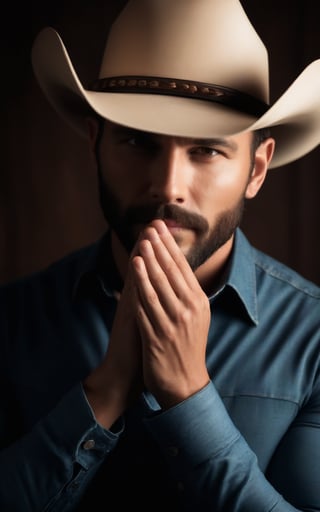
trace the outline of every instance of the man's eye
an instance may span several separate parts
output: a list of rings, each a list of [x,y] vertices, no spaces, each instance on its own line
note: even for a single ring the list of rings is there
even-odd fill
[[[201,146],[202,147],[198,147],[191,152],[194,154],[201,155],[209,157],[212,156],[214,156],[220,153],[216,148],[211,147]]]
[[[139,141],[139,138],[135,136],[133,136],[131,137],[126,139],[125,142],[130,145],[135,146],[139,146],[137,145],[141,144],[141,141]]]
[[[154,143],[151,138],[144,134],[131,134],[133,135],[128,135],[124,140],[125,143],[131,146],[138,148],[143,148],[147,149],[153,147]]]

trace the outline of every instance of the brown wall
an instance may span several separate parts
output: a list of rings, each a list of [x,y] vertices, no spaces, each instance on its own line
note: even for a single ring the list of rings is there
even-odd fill
[[[39,7],[33,2],[15,3],[6,15],[2,15],[4,30],[1,35],[2,61],[2,135],[0,185],[0,283],[42,268],[58,257],[97,238],[106,227],[97,203],[96,175],[86,145],[65,125],[44,99],[32,74],[29,55],[32,41],[39,29],[49,24],[59,29],[82,80],[86,81],[95,77],[104,43],[103,25],[108,25],[125,1],[51,1]],[[257,198],[248,203],[242,228],[255,245],[291,266],[320,285],[319,199],[320,181],[320,147],[298,162],[270,172],[263,189]],[[271,97],[274,101],[287,87],[310,61],[320,57],[320,3],[316,0],[270,0],[264,3],[253,0],[243,0],[243,4],[270,52]]]

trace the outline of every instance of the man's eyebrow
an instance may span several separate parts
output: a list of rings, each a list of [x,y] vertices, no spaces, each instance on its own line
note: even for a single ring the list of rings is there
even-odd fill
[[[112,132],[116,134],[116,135],[127,134],[132,134],[137,133],[135,134],[142,133],[146,133],[137,129],[120,125],[114,125],[112,128]]]
[[[233,151],[235,151],[238,149],[238,145],[235,141],[228,138],[219,137],[211,138],[187,138],[178,136],[173,138],[180,139],[182,143],[189,144],[193,144],[201,146],[218,146],[228,148]],[[121,125],[116,125],[112,128],[115,135],[138,135],[142,136],[167,137],[171,136],[163,135],[159,134]]]
[[[220,146],[224,147],[229,148],[234,151],[238,149],[238,144],[233,140],[223,138],[215,137],[217,138],[212,138],[208,139],[208,138],[193,139],[192,141],[194,144],[208,146]]]

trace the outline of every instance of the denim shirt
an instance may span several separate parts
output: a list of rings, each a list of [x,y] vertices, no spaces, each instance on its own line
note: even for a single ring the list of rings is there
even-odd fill
[[[166,507],[177,511],[246,512],[288,512],[296,510],[320,511],[320,289],[285,266],[252,247],[242,232],[237,229],[225,284],[210,299],[212,316],[207,345],[207,365],[211,380],[205,388],[169,410],[162,411],[153,396],[146,390],[137,403],[108,431],[98,424],[84,394],[81,381],[102,359],[106,351],[116,305],[113,290],[116,279],[115,268],[109,253],[102,278],[98,264],[102,241],[75,252],[43,271],[0,287],[0,380],[0,510],[4,512],[73,511],[93,511],[97,500],[101,511],[116,505],[117,509],[162,510]]]

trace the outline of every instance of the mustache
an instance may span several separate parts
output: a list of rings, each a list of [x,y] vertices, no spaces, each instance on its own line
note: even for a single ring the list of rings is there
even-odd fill
[[[198,214],[190,212],[179,206],[174,204],[149,204],[141,206],[129,208],[126,214],[126,221],[132,224],[149,224],[152,220],[159,219],[166,220],[164,219],[169,219],[175,222],[184,228],[191,229],[203,234],[209,230],[209,226],[207,221],[205,218]]]

